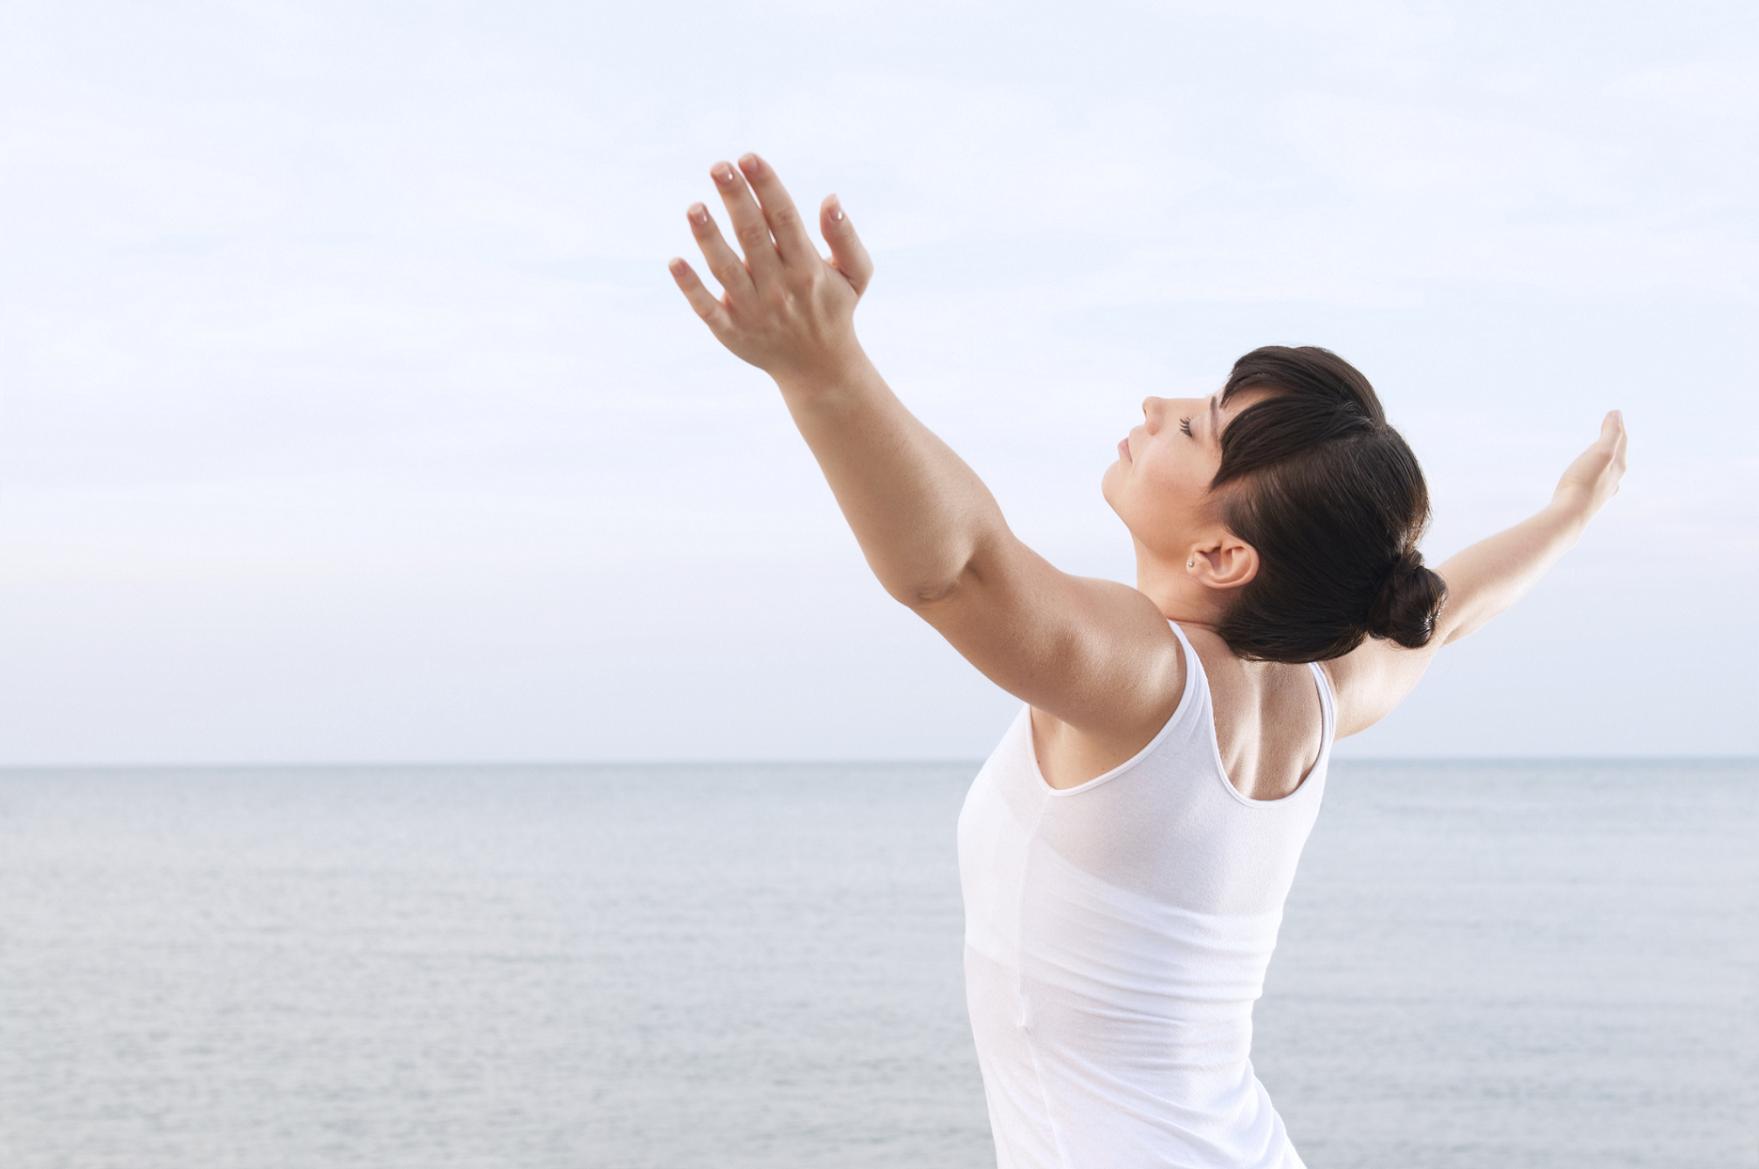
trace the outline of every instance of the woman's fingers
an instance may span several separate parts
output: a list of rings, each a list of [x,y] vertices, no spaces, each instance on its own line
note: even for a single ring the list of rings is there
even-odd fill
[[[820,260],[814,244],[801,220],[799,212],[773,168],[754,153],[748,153],[740,158],[740,165],[759,201],[762,215],[773,238],[784,265],[797,268]]]
[[[705,287],[686,261],[679,257],[670,262],[669,269],[692,307],[718,337],[731,324],[725,307],[715,295]]]
[[[819,254],[796,207],[775,171],[754,152],[741,156],[739,170],[722,161],[709,169],[731,217],[734,240],[744,252],[743,259],[701,203],[691,205],[686,217],[710,269],[724,287],[724,298],[707,289],[681,257],[667,266],[699,316],[731,350],[754,365],[798,360],[781,349],[824,347],[824,336],[847,333],[849,312],[871,279],[874,264],[833,194],[820,206],[820,227],[833,252],[829,260]],[[839,272],[842,279],[828,280],[829,271]]]
[[[831,247],[834,264],[850,282],[858,296],[864,292],[874,272],[873,263],[836,196],[831,194],[820,208],[821,230]]]
[[[1613,410],[1604,416],[1600,435],[1580,453],[1563,474],[1554,495],[1568,495],[1586,505],[1589,514],[1594,514],[1611,496],[1616,494],[1626,466],[1625,451],[1626,433],[1621,411]]]
[[[702,203],[692,204],[687,216],[693,232],[710,270],[733,300],[748,299],[754,295],[752,276],[745,264],[723,239],[717,225]]]
[[[736,169],[723,161],[712,167],[710,173],[720,191],[732,222],[735,237],[744,253],[752,284],[759,290],[780,282],[782,259],[771,236],[770,228],[749,187]]]

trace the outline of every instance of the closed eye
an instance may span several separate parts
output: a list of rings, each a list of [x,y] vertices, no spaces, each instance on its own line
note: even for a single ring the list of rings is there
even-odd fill
[[[1191,422],[1189,417],[1181,418],[1180,425],[1181,430],[1185,435],[1195,438],[1189,424]]]

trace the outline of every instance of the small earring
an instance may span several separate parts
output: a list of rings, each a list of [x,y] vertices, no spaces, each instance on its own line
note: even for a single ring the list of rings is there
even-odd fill
[[[1188,560],[1187,567],[1189,568],[1194,566],[1194,560]]]

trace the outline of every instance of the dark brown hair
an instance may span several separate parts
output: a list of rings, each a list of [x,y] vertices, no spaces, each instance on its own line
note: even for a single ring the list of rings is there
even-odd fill
[[[1417,459],[1398,432],[1387,424],[1381,404],[1367,379],[1349,363],[1323,347],[1264,346],[1238,359],[1222,392],[1222,401],[1254,386],[1277,392],[1235,415],[1222,432],[1220,467],[1210,487],[1222,523],[1258,551],[1259,567],[1217,629],[1239,658],[1297,663],[1343,656],[1371,635],[1414,649],[1428,643],[1447,590],[1444,579],[1423,565],[1416,541],[1431,520],[1428,493]]]

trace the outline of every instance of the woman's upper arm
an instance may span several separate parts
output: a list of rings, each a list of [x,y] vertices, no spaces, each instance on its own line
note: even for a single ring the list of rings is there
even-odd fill
[[[1126,735],[1165,712],[1165,697],[1183,690],[1183,665],[1176,638],[1154,602],[1134,587],[1101,578],[1077,577],[1061,571],[1007,531],[981,549],[959,581],[942,596],[909,605],[976,668],[1003,689],[1077,729],[1094,734]]]
[[[1336,737],[1341,738],[1364,731],[1390,713],[1413,691],[1447,638],[1440,631],[1425,645],[1418,648],[1407,648],[1387,639],[1369,637],[1348,654],[1321,663],[1332,685],[1337,711]]]

